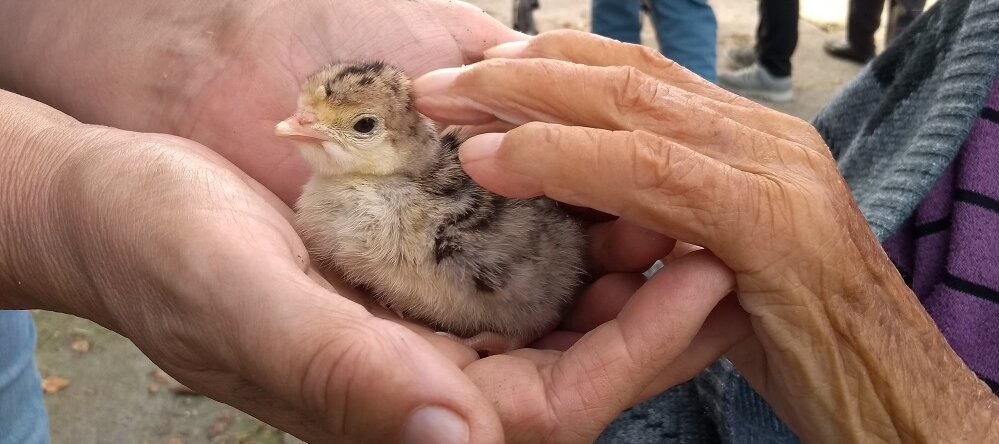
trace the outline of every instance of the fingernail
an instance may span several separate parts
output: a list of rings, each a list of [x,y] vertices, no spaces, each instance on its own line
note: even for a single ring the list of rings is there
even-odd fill
[[[428,73],[414,80],[413,85],[413,91],[416,96],[428,96],[443,93],[453,86],[458,75],[466,69],[463,67],[460,68],[448,68],[436,70]]]
[[[409,444],[439,443],[444,444],[463,444],[469,442],[469,427],[463,418],[449,409],[435,406],[427,406],[420,408],[413,413],[403,431],[402,444]]]
[[[529,41],[516,41],[514,42],[510,42],[498,45],[483,52],[486,59],[501,58],[519,58],[522,53],[524,52],[528,45]]]
[[[506,134],[498,133],[487,133],[472,137],[463,143],[459,149],[459,159],[462,164],[471,163],[495,156]]]

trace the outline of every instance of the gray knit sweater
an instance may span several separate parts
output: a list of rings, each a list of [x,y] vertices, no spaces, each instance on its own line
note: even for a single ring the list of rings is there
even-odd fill
[[[999,0],[941,0],[903,33],[883,54],[871,63],[812,121],[838,160],[838,164],[873,232],[883,241],[893,234],[916,208],[960,150],[999,70]],[[600,442],[642,443],[689,442],[789,443],[798,441],[729,363],[723,359],[693,380],[625,413],[602,435]]]

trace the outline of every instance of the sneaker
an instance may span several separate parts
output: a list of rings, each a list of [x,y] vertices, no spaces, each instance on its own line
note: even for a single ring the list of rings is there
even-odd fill
[[[533,11],[539,8],[539,4],[537,0],[514,0],[513,5],[513,21],[512,28],[517,31],[530,35],[538,35],[538,30],[533,15]]]
[[[874,57],[874,50],[864,51],[856,49],[848,42],[844,40],[835,40],[825,42],[822,49],[828,54],[834,57],[850,61],[861,64],[865,64]]]
[[[726,53],[726,60],[728,67],[735,70],[744,68],[751,65],[757,61],[757,55],[754,46],[742,46],[740,47],[730,48]]]
[[[734,93],[744,96],[778,102],[792,101],[793,95],[791,76],[779,77],[774,76],[756,62],[749,66],[735,71],[720,73],[718,77],[718,85]]]

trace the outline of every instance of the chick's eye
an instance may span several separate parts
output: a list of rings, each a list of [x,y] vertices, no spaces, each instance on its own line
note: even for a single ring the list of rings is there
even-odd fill
[[[366,134],[370,134],[375,128],[377,123],[375,119],[368,117],[363,118],[354,123],[353,129],[359,133]]]

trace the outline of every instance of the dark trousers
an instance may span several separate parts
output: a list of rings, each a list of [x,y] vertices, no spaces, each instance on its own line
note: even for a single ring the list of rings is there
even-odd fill
[[[774,76],[782,77],[791,76],[791,58],[797,45],[798,35],[799,0],[760,0],[759,6],[760,18],[757,33],[756,53],[761,66]]]
[[[847,28],[847,40],[853,48],[861,52],[873,53],[875,49],[874,34],[880,26],[881,14],[885,4],[885,0],[850,0]],[[886,34],[886,44],[891,42],[895,37],[922,13],[926,0],[889,0],[888,27]]]

